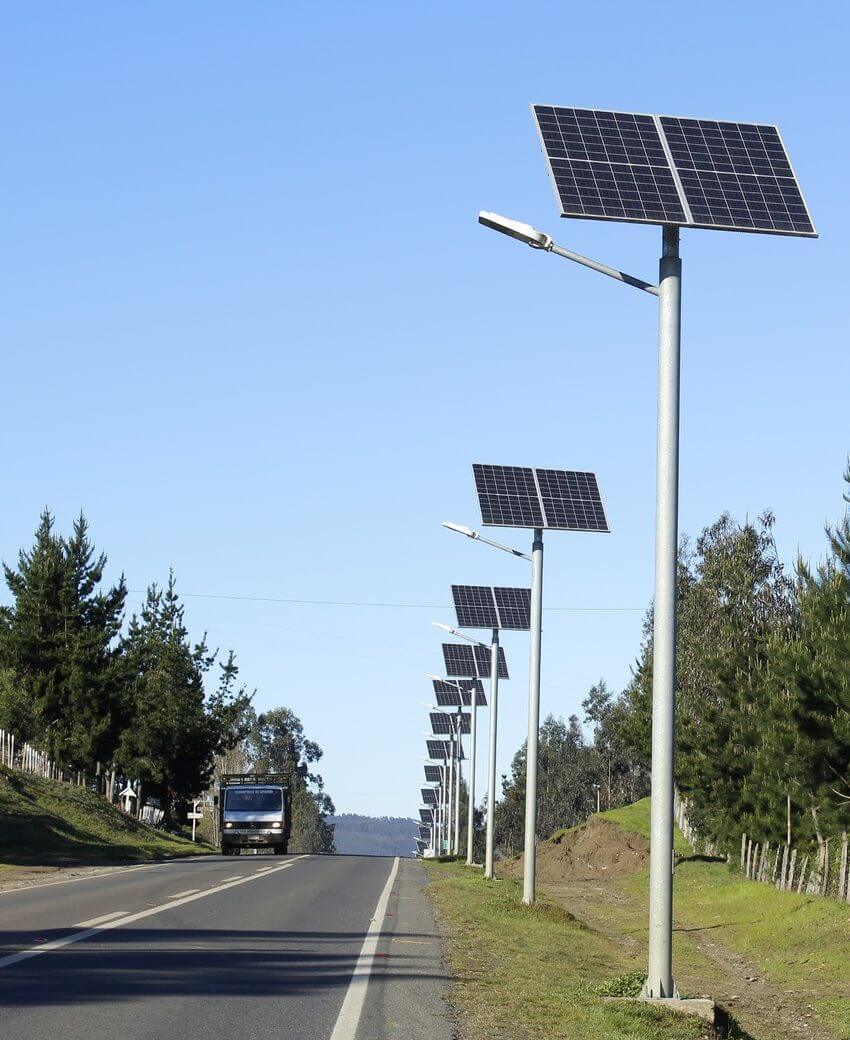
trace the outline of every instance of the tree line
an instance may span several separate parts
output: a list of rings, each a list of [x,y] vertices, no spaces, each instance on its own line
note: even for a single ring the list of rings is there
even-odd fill
[[[679,553],[678,586],[679,595],[676,780],[699,835],[721,848],[734,851],[744,830],[754,841],[809,843],[818,848],[850,827],[850,515],[846,507],[841,521],[826,527],[825,557],[814,567],[799,557],[790,572],[779,558],[774,535],[775,517],[768,511],[752,522],[738,523],[725,513],[692,543],[684,539]],[[539,835],[578,823],[595,810],[597,784],[603,809],[649,794],[652,670],[652,608],[645,617],[642,641],[629,684],[615,697],[601,679],[583,700],[584,722],[592,725],[592,736],[586,739],[579,717],[546,719],[540,731]],[[496,819],[500,847],[513,853],[521,848],[525,789],[525,747],[518,750],[504,784]],[[850,464],[845,474],[844,503],[850,503]]]
[[[203,637],[195,643],[189,634],[173,571],[164,585],[150,584],[140,611],[126,618],[127,587],[123,575],[111,586],[102,582],[108,558],[94,547],[86,518],[81,512],[68,536],[57,533],[53,515],[47,509],[41,514],[32,546],[19,552],[16,566],[2,565],[12,604],[0,608],[0,727],[48,754],[63,769],[93,776],[114,770],[118,776],[141,781],[146,795],[159,798],[169,825],[181,818],[187,802],[210,785],[218,766],[236,750],[246,767],[265,764],[293,774],[294,803],[309,851],[332,851],[332,829],[324,821],[333,806],[313,765],[323,756],[319,746],[305,737],[300,720],[285,707],[258,715],[252,705],[253,695],[241,683],[233,649],[222,658]]]

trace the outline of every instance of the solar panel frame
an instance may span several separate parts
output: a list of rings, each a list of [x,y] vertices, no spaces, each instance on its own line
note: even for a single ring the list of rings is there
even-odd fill
[[[438,804],[437,792],[433,788],[427,787],[423,787],[421,790],[422,800],[426,805],[435,806]]]
[[[433,811],[429,808],[420,808],[419,810],[420,820],[424,823],[433,824]]]
[[[441,767],[433,765],[426,764],[424,768],[426,783],[440,783],[442,780]]]
[[[818,234],[778,126],[767,124],[532,104],[532,114],[562,216],[814,238]]]
[[[476,676],[482,679],[490,677],[490,662],[491,652],[489,647],[468,644],[454,643],[443,643],[442,648],[446,674],[451,677],[464,678]],[[509,677],[504,649],[501,645],[498,649],[498,668],[499,678],[508,679]]]

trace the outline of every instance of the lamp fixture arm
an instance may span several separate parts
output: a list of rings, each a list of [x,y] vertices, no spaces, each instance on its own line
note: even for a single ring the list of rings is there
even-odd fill
[[[540,248],[566,259],[570,260],[597,272],[639,289],[657,297],[659,293],[658,286],[616,269],[600,263],[582,255],[554,244],[550,239],[548,243]]]

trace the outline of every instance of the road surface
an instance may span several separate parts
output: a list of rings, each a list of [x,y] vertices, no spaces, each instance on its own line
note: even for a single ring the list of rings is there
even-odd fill
[[[268,1040],[448,1040],[456,1035],[443,999],[446,982],[439,939],[427,897],[423,893],[424,872],[417,861],[355,856],[240,856],[174,861],[0,893],[0,1033],[15,1040],[172,1040],[213,1040],[234,1037]]]

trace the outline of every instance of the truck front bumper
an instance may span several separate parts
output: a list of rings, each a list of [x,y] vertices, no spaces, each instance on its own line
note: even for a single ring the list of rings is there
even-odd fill
[[[283,830],[261,829],[247,829],[231,828],[222,831],[222,846],[262,847],[282,844],[285,840]]]

